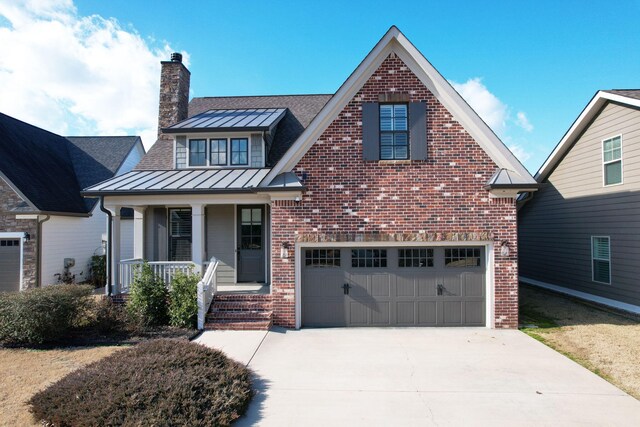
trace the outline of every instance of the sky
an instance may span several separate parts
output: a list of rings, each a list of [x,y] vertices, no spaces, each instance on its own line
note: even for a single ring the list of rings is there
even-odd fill
[[[63,135],[140,134],[147,149],[156,139],[160,62],[169,58],[171,52],[181,52],[191,73],[191,97],[205,96],[334,93],[392,24],[397,26],[483,118],[530,171],[534,174],[598,89],[640,88],[640,0],[630,1],[424,1],[279,1],[57,0],[0,0],[0,112]]]

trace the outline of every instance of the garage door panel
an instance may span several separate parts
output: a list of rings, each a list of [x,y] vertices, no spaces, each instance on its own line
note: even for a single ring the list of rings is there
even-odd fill
[[[464,302],[465,324],[472,324],[483,325],[484,321],[485,315],[484,316],[485,306],[484,301],[480,300],[476,301],[471,301],[467,300]]]
[[[370,321],[371,325],[376,326],[387,326],[391,324],[390,302],[378,302],[370,311]]]
[[[385,297],[387,298],[391,296],[391,275],[383,273],[379,274],[375,274],[370,277],[370,293],[374,298],[379,297]]]
[[[349,293],[350,296],[356,299],[361,298],[365,298],[370,296],[369,289],[369,275],[363,274],[350,274],[348,277],[348,282],[350,286]]]
[[[429,326],[436,325],[437,321],[437,303],[434,301],[421,301],[416,303],[417,307],[418,319],[418,325]]]
[[[349,321],[350,325],[357,326],[367,326],[368,320],[368,315],[369,309],[366,305],[361,302],[353,301],[348,302],[349,310]]]
[[[322,271],[317,274],[305,274],[303,277],[305,284],[303,291],[303,297],[330,297],[334,296],[338,297],[343,295],[343,291],[342,287],[343,281],[343,273],[340,271],[327,271],[326,269],[322,269]]]
[[[344,303],[336,304],[336,300],[327,299],[323,300],[316,300],[312,303],[305,303],[302,305],[303,323],[308,326],[347,326],[348,324]]]
[[[458,325],[462,324],[463,317],[462,306],[462,301],[442,301],[442,320],[443,324],[448,325]]]
[[[20,251],[19,240],[15,239],[0,239],[0,292],[16,292],[20,290]]]
[[[414,278],[410,277],[406,277],[399,275],[396,278],[396,288],[395,297],[410,297],[412,298],[416,296],[416,282]]]
[[[485,297],[485,276],[482,274],[469,274],[465,276],[464,287],[464,295],[468,297]]]
[[[416,320],[416,306],[417,304],[413,301],[406,301],[402,302],[396,302],[396,320],[398,325],[409,326],[417,324]]]

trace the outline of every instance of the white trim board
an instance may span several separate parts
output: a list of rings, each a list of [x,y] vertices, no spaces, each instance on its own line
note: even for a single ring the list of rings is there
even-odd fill
[[[294,246],[294,284],[295,312],[295,329],[301,329],[302,311],[301,300],[302,258],[301,254],[302,249],[309,248],[321,248],[325,247],[330,248],[367,247],[430,247],[465,246],[481,246],[485,247],[485,292],[486,296],[485,301],[486,302],[485,313],[486,319],[485,328],[495,328],[494,308],[495,252],[494,243],[490,241],[444,241],[422,242],[417,241],[403,242],[380,242],[297,242]]]
[[[492,159],[498,167],[507,169],[522,177],[523,182],[536,183],[528,171],[478,115],[404,35],[397,27],[392,26],[311,122],[294,144],[259,185],[266,186],[280,173],[291,171],[315,142],[340,113],[387,57],[393,51],[433,94],[465,129]]]
[[[575,290],[557,285],[555,285],[529,278],[523,276],[519,276],[519,281],[531,285],[551,290],[559,293],[564,294],[600,304],[621,310],[640,315],[640,306],[635,305],[622,302],[608,298],[598,296],[584,292]]]

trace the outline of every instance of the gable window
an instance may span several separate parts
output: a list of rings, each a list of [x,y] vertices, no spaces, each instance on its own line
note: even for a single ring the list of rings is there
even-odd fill
[[[402,160],[409,159],[409,143],[408,120],[408,108],[407,104],[380,104],[379,108],[380,126],[380,160]]]
[[[603,157],[603,166],[604,184],[605,186],[618,184],[622,184],[622,145],[621,136],[618,136],[602,141]]]
[[[606,236],[592,236],[592,280],[599,283],[610,284],[611,280],[610,237]]]
[[[248,165],[248,138],[231,138],[231,165]]]
[[[189,142],[189,166],[206,166],[206,139],[190,139]]]
[[[227,140],[224,138],[220,139],[210,139],[210,166],[222,166],[227,165]]]

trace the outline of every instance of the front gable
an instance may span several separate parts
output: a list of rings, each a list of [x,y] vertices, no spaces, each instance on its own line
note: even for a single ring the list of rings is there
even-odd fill
[[[418,90],[427,90],[467,132],[492,160],[499,170],[506,170],[513,179],[509,186],[513,188],[517,186],[535,190],[535,180],[491,130],[438,72],[396,27],[392,27],[378,43],[315,118],[293,146],[263,181],[261,185],[266,185],[280,173],[292,170],[309,149],[338,116],[365,86],[374,74],[379,72],[383,65],[392,55],[402,63],[402,72],[406,71],[410,73],[413,80],[421,83]],[[401,81],[392,75],[397,71],[389,70],[393,72],[375,76],[377,80],[388,82],[389,93],[399,92],[397,86]],[[379,92],[371,96],[377,98],[385,93]]]

